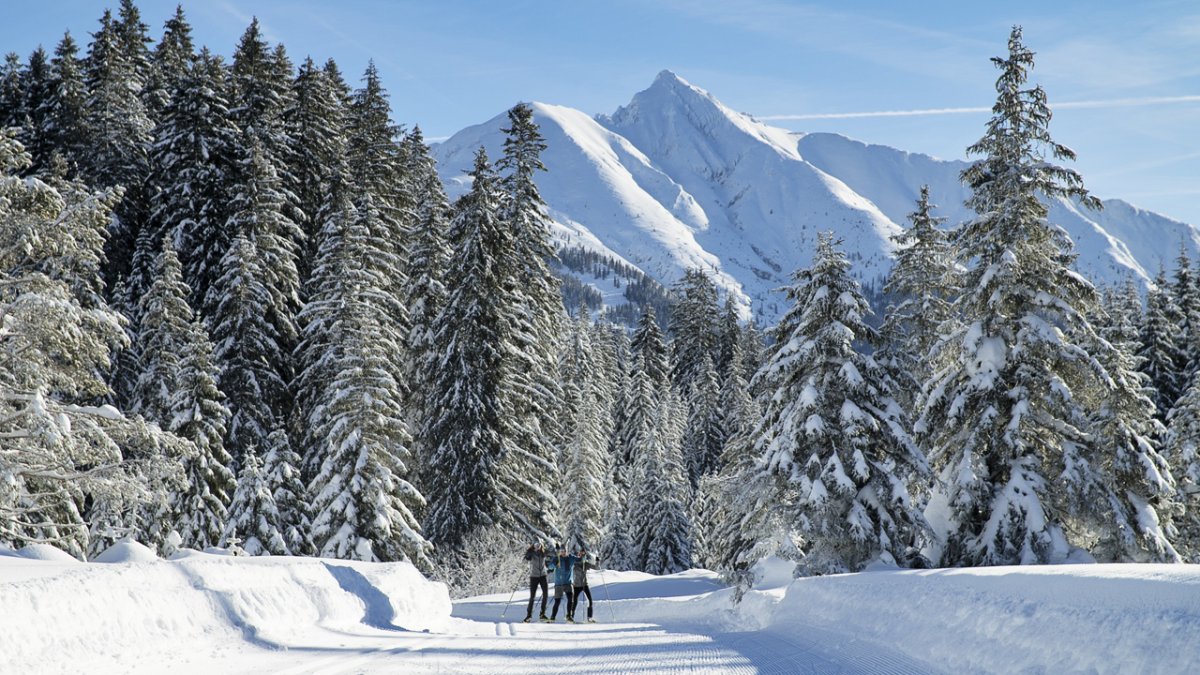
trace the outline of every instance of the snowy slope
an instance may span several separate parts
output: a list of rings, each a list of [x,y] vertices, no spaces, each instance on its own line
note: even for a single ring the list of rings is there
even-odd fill
[[[510,591],[458,601],[452,609],[444,586],[423,580],[411,566],[283,557],[246,558],[194,553],[163,562],[135,543],[109,554],[110,563],[80,563],[44,547],[0,554],[0,672],[345,673],[619,673],[889,672],[894,673],[1092,672],[1184,673],[1200,661],[1200,567],[1184,565],[1091,565],[915,571],[881,571],[792,580],[789,564],[773,560],[759,566],[764,577],[738,606],[713,573],[698,569],[662,577],[633,572],[591,571],[596,624],[552,624],[523,624],[523,592],[509,605]]]
[[[770,126],[728,108],[709,93],[666,70],[650,86],[612,114],[593,117],[560,105],[532,104],[549,146],[542,158],[549,171],[538,178],[561,244],[583,247],[632,264],[669,286],[689,267],[700,266],[714,272],[720,285],[770,323],[786,308],[777,292],[795,268],[808,264],[817,232],[833,230],[843,241],[858,279],[876,286],[891,266],[892,236],[905,224],[922,183],[931,185],[932,197],[952,226],[971,215],[962,204],[967,194],[957,177],[965,164],[863,143],[832,134],[798,134]],[[1200,253],[1200,234],[1192,226],[1110,199],[1101,213],[1090,213],[1065,202],[1053,205],[1051,218],[1069,232],[1079,248],[1078,268],[1098,283],[1114,283],[1131,276],[1145,284],[1163,264],[1169,269],[1183,244],[1195,259]],[[493,159],[500,155],[507,118],[503,113],[485,123],[465,129],[433,149],[452,197],[468,188],[465,172],[477,147],[485,146]]]
[[[876,279],[890,267],[891,237],[900,229],[875,206],[840,181],[805,161],[797,150],[794,136],[727,108],[707,92],[664,70],[650,88],[635,95],[631,103],[599,121],[640,148],[656,165],[687,189],[706,214],[707,226],[697,231],[697,241],[720,257],[756,301],[765,301],[772,290],[786,284],[793,269],[808,264],[818,231],[832,230],[842,240],[860,279]]]

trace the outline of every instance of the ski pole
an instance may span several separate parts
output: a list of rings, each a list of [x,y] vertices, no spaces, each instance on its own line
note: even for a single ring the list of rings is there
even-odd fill
[[[608,591],[606,582],[604,580],[602,570],[597,569],[602,585],[605,591],[606,603],[610,609],[610,616],[615,624],[615,611],[612,605],[611,597]]]
[[[506,614],[508,606],[510,606],[517,591],[521,588],[520,582],[517,587],[514,588],[502,612],[501,618],[503,619]]]

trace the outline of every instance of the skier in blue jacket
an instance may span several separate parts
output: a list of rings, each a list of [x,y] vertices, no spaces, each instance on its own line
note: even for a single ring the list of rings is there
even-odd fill
[[[553,572],[555,585],[554,602],[549,622],[555,622],[561,601],[565,595],[567,602],[567,621],[574,623],[574,609],[572,580],[576,565],[580,562],[579,558],[573,555],[569,555],[565,545],[560,543],[556,547],[557,555],[546,562],[547,570]]]

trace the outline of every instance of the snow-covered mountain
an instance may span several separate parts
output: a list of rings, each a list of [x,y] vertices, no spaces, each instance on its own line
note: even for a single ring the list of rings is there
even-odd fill
[[[952,225],[968,217],[965,188],[957,180],[965,162],[943,160],[828,134],[800,134],[772,127],[726,107],[711,94],[664,70],[650,86],[613,114],[592,116],[571,108],[541,103],[531,104],[549,147],[542,157],[548,172],[539,176],[539,184],[555,224],[559,246],[596,252],[620,267],[625,262],[668,286],[695,265],[708,269],[722,286],[763,320],[773,322],[785,306],[777,289],[786,284],[793,269],[808,264],[817,233],[832,230],[843,242],[857,277],[869,287],[878,288],[892,261],[892,236],[901,230],[923,184],[929,184],[939,211]],[[1170,267],[1182,244],[1194,258],[1200,249],[1200,233],[1190,225],[1110,199],[1101,213],[1089,213],[1066,201],[1053,204],[1051,218],[1066,229],[1078,245],[1078,269],[1099,283],[1114,283],[1130,275],[1146,284],[1162,265]],[[452,198],[466,191],[473,152],[482,144],[493,159],[500,155],[507,118],[503,113],[485,123],[462,130],[433,149]],[[613,283],[604,284],[591,266],[573,272],[605,295],[606,304],[614,303]]]

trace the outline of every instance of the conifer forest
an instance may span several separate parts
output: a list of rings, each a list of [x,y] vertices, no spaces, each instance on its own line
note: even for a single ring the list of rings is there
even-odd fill
[[[0,545],[49,544],[83,560],[130,538],[166,557],[179,550],[237,547],[246,554],[409,562],[461,595],[514,586],[525,573],[513,560],[533,541],[593,549],[610,569],[666,574],[701,566],[747,588],[754,564],[772,554],[794,562],[799,576],[861,571],[876,563],[912,568],[1052,563],[1088,556],[1098,562],[1200,562],[1200,267],[1184,253],[1150,287],[1097,285],[1075,270],[1072,240],[1049,217],[1048,200],[1064,197],[1097,209],[1068,148],[1052,138],[1048,92],[1029,82],[1035,59],[1017,27],[996,59],[995,104],[961,175],[973,218],[948,223],[929,188],[912,205],[883,290],[867,289],[850,273],[853,251],[830,232],[817,238],[810,265],[792,272],[777,323],[755,323],[700,266],[664,286],[645,281],[641,301],[610,309],[562,269],[595,264],[587,252],[556,240],[539,187],[547,143],[527,103],[510,108],[502,153],[476,152],[465,194],[451,201],[422,131],[390,97],[376,65],[297,60],[252,21],[227,59],[194,42],[183,7],[159,30],[147,26],[133,0],[122,0],[85,39],[66,33],[52,50],[6,56],[0,76]]]

